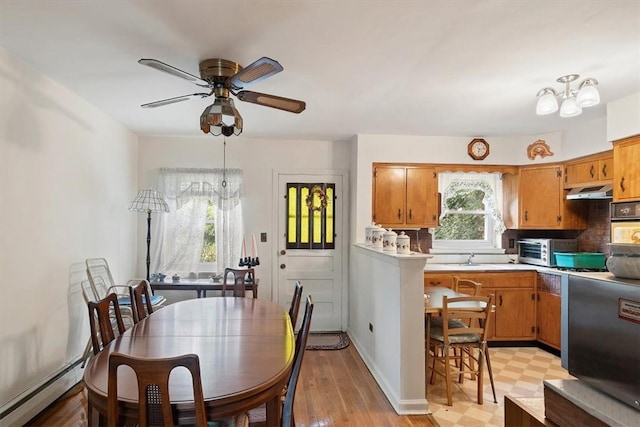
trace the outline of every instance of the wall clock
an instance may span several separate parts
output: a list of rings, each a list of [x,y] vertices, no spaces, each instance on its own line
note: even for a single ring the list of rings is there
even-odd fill
[[[476,138],[471,141],[468,145],[468,152],[469,156],[475,160],[483,160],[488,156],[490,152],[490,148],[488,143],[484,139]]]

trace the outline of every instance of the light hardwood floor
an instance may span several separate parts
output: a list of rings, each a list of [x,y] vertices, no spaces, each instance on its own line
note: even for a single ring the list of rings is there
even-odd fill
[[[294,411],[297,427],[346,426],[367,426],[438,427],[431,416],[398,416],[384,396],[355,349],[352,344],[347,349],[330,351],[309,351],[305,353],[296,395]],[[87,416],[86,393],[83,386],[79,385],[27,426],[47,426],[74,427],[87,426]]]

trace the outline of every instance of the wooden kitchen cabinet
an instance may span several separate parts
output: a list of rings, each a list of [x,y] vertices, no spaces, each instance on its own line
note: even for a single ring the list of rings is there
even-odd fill
[[[563,174],[563,167],[559,164],[546,164],[548,165],[526,166],[520,167],[518,174],[504,174],[503,179],[503,187],[504,219],[507,229],[587,229],[587,210],[579,200],[566,200],[566,195],[569,190],[564,189]]]
[[[373,195],[372,220],[383,227],[388,228],[422,228],[437,227],[439,213],[437,172],[434,167],[415,164],[373,164]]]
[[[606,152],[597,154],[572,160],[565,163],[564,180],[564,188],[573,188],[581,186],[585,186],[601,184],[609,184],[613,182],[613,151]]]
[[[614,158],[613,201],[633,201],[640,200],[640,135],[613,142],[614,146],[613,153]]]
[[[536,271],[506,271],[500,272],[464,271],[432,272],[424,272],[424,287],[439,286],[453,287],[453,276],[476,281],[482,284],[480,295],[494,295],[495,312],[491,313],[491,321],[487,335],[489,340],[498,341],[512,341],[535,340],[535,293]]]
[[[542,273],[538,273],[537,280],[536,321],[536,330],[537,340],[554,348],[560,351],[561,345],[561,295],[560,297],[561,276],[552,274]]]

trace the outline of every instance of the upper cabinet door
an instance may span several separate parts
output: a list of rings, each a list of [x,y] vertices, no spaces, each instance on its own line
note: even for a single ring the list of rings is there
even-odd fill
[[[614,191],[613,195],[614,201],[636,201],[640,200],[640,135],[630,138],[614,142],[614,183],[613,187]]]
[[[555,228],[559,226],[561,221],[561,199],[563,195],[561,192],[560,181],[562,175],[560,166],[540,167],[520,170],[520,186],[519,190],[520,206],[520,220],[521,228]]]
[[[373,188],[373,222],[386,226],[395,226],[405,224],[406,186],[406,171],[404,167],[378,166],[374,167]]]
[[[438,185],[437,174],[434,168],[420,167],[406,169],[407,182],[406,199],[407,197],[406,210],[406,221],[407,225],[416,225],[437,227],[438,223]]]

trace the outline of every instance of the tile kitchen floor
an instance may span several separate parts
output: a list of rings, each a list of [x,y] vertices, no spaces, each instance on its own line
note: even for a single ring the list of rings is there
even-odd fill
[[[504,426],[504,396],[527,397],[543,397],[543,380],[573,378],[568,372],[560,366],[560,358],[539,348],[533,347],[490,347],[490,354],[498,403],[494,403],[489,378],[485,367],[484,384],[484,404],[478,406],[476,396],[476,382],[466,377],[463,384],[455,382],[453,386],[453,406],[447,406],[446,389],[443,377],[436,376],[435,385],[427,384],[427,397],[433,417],[441,427],[496,426]]]

